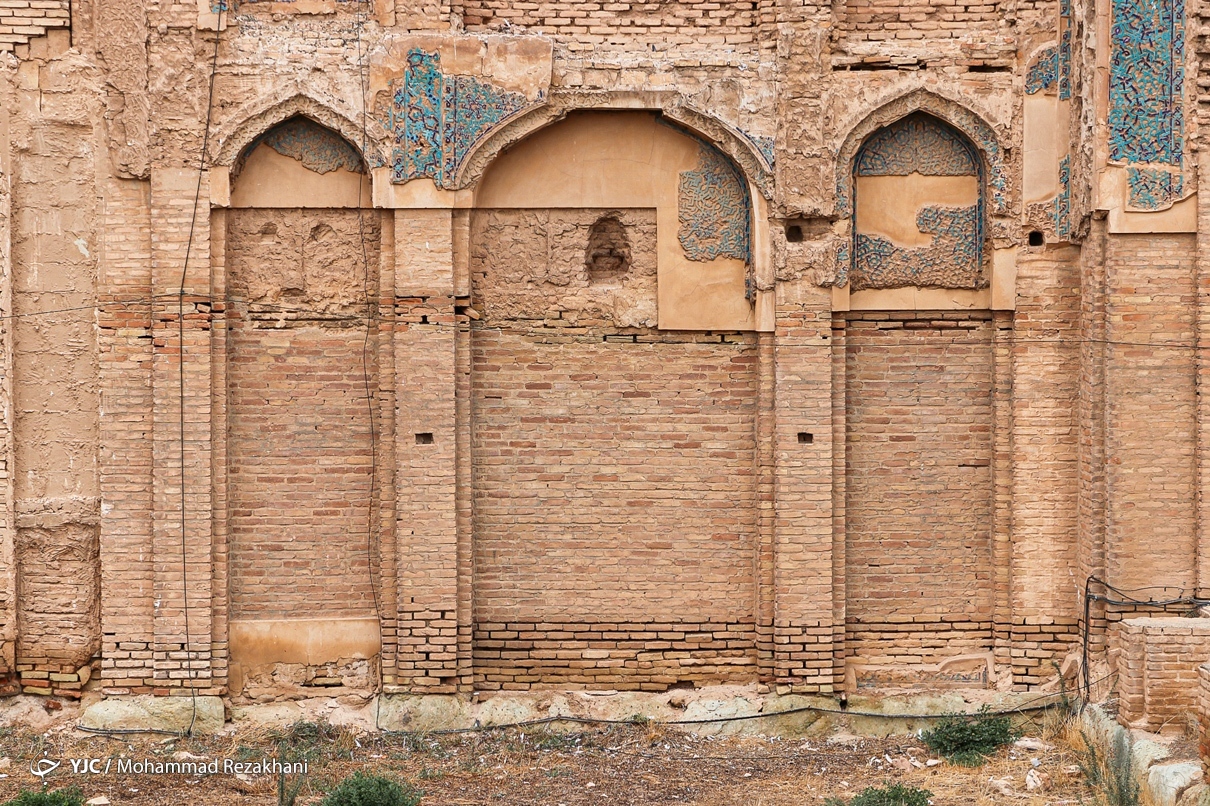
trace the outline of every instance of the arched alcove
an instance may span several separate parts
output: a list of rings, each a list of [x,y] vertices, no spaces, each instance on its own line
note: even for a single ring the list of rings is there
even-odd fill
[[[853,166],[854,203],[852,265],[849,275],[852,291],[913,286],[958,289],[982,289],[990,284],[985,245],[983,173],[977,149],[957,129],[926,113],[915,112],[870,134],[858,151]]]
[[[280,122],[250,141],[232,165],[231,205],[222,215],[225,311],[226,489],[232,697],[262,700],[369,691],[377,685],[380,638],[370,566],[371,548],[375,540],[372,408],[367,392],[377,385],[375,322],[381,225],[378,211],[370,208],[369,178],[360,152],[340,134],[302,115]]]
[[[483,689],[548,687],[657,691],[675,684],[752,683],[757,673],[754,555],[757,543],[756,435],[758,344],[752,314],[744,289],[751,251],[751,204],[745,179],[718,148],[653,113],[596,111],[574,114],[519,141],[494,162],[476,188],[470,217],[468,257],[472,304],[480,316],[469,323],[470,448],[474,584],[472,651],[475,685]],[[642,643],[659,634],[695,637],[686,649]],[[498,636],[507,629],[521,636],[502,652]]]
[[[853,199],[850,288],[868,312],[855,305],[844,321],[845,389],[845,565],[847,666],[856,686],[962,684],[977,687],[993,683],[991,659],[995,600],[992,579],[994,385],[996,320],[986,304],[956,305],[989,286],[991,262],[985,232],[985,172],[979,149],[960,130],[925,112],[913,111],[870,132],[855,150],[852,166]]]
[[[231,207],[316,208],[370,207],[371,185],[359,150],[338,133],[301,114],[273,126],[250,142],[231,167]]]
[[[745,282],[751,258],[752,205],[746,180],[729,158],[711,144],[649,112],[581,112],[534,133],[502,154],[488,169],[475,191],[475,207],[480,210],[617,209],[646,210],[653,212],[656,240],[658,325],[662,329],[699,330],[750,330],[755,321]]]

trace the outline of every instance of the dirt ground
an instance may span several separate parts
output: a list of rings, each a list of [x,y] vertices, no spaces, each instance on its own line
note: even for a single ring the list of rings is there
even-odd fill
[[[839,734],[826,738],[705,737],[653,725],[618,725],[572,733],[556,733],[537,728],[437,736],[362,734],[322,723],[298,723],[286,729],[245,728],[228,735],[179,739],[150,735],[112,737],[86,735],[64,724],[43,733],[6,730],[0,739],[0,803],[40,784],[30,767],[43,759],[62,763],[45,777],[49,789],[78,785],[88,799],[103,795],[109,803],[135,806],[277,804],[278,776],[219,773],[206,776],[118,773],[118,759],[249,761],[264,758],[308,762],[296,804],[316,804],[339,780],[359,769],[393,776],[424,792],[423,806],[456,806],[475,804],[539,804],[547,806],[683,804],[765,806],[822,803],[827,796],[851,797],[866,788],[894,781],[931,790],[933,806],[1007,804],[1038,806],[1080,803],[1089,796],[1076,769],[1074,752],[1049,736],[1047,748],[1004,747],[986,766],[971,769],[938,762],[914,736],[871,739]],[[1026,792],[1026,775],[1035,766],[1047,788]],[[96,774],[73,772],[71,759],[95,759]],[[287,789],[299,779],[288,776]]]

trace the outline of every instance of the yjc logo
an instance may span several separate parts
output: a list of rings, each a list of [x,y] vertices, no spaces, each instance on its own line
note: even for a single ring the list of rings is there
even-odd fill
[[[31,762],[30,770],[32,774],[40,778],[45,782],[45,777],[58,768],[61,764],[61,762],[43,758],[35,763]]]

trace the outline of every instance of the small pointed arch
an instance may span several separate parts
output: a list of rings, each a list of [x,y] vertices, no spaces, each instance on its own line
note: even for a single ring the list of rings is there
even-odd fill
[[[924,112],[953,128],[972,144],[983,167],[987,210],[993,214],[1007,214],[1009,206],[1010,192],[1006,145],[1003,137],[982,117],[962,104],[923,89],[918,89],[883,104],[852,126],[838,148],[836,175],[836,211],[840,216],[852,215],[854,170],[858,151],[874,132],[914,113]]]
[[[929,113],[916,111],[874,131],[860,145],[853,160],[852,266],[848,273],[851,290],[921,287],[979,290],[987,287],[990,278],[987,265],[984,167],[977,148],[963,133]]]
[[[356,122],[362,115],[351,109],[334,109],[304,93],[296,92],[284,92],[245,106],[233,113],[225,124],[217,128],[215,139],[219,144],[215,158],[215,164],[231,166],[248,150],[248,146],[275,126],[296,117],[303,117],[336,133],[354,148],[371,169],[385,164],[379,144],[386,141],[387,136],[379,124],[370,118],[363,125]]]
[[[367,167],[359,150],[341,134],[300,113],[274,125],[259,135],[246,145],[231,165],[231,206],[238,207],[372,207]]]

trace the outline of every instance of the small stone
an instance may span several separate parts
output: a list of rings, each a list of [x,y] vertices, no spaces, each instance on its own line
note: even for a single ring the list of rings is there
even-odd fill
[[[1045,785],[1040,775],[1036,769],[1030,769],[1025,776],[1025,783],[1027,791],[1040,791],[1044,789]]]
[[[105,795],[99,795],[86,801],[86,806],[110,806],[111,802]]]
[[[1029,737],[1025,737],[1015,741],[1014,746],[1021,749],[1039,752],[1045,752],[1053,749],[1053,746],[1044,742],[1039,739]]]
[[[10,757],[4,757],[0,759],[0,770],[4,770],[10,767],[12,762]]]

